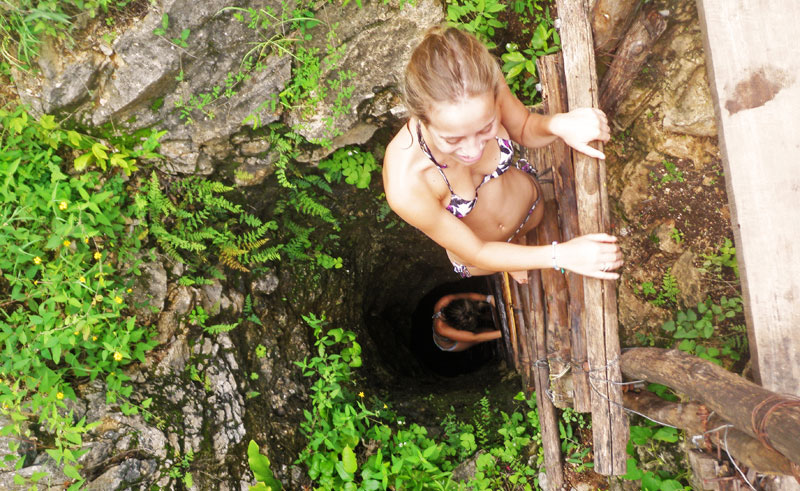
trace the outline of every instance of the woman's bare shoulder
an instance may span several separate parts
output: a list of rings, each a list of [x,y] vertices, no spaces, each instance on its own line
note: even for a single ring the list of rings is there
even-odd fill
[[[383,175],[384,186],[387,198],[392,208],[400,201],[417,200],[428,201],[426,200],[439,201],[441,192],[439,182],[434,178],[435,171],[430,162],[420,150],[416,138],[410,130],[408,124],[403,126],[387,146],[384,158]]]

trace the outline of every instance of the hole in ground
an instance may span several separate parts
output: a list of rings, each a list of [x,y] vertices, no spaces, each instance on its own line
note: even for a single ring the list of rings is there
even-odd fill
[[[439,285],[434,288],[423,297],[412,314],[410,343],[409,350],[423,366],[435,374],[447,377],[454,377],[475,372],[488,365],[498,363],[501,358],[500,346],[498,342],[494,341],[482,343],[460,352],[444,352],[433,343],[432,336],[432,318],[434,305],[442,296],[453,293],[477,292],[486,294],[490,293],[487,277],[474,277],[454,282],[450,282]]]

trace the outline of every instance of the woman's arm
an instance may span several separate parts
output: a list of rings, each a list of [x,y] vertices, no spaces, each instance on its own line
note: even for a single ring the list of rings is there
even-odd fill
[[[601,271],[605,269],[612,270],[621,266],[621,255],[615,243],[617,238],[606,234],[593,234],[582,236],[565,243],[558,244],[554,249],[551,245],[541,246],[525,246],[504,242],[487,242],[478,238],[472,230],[442,207],[432,195],[424,193],[424,189],[398,200],[393,199],[394,194],[387,188],[387,199],[392,209],[403,219],[427,235],[441,246],[467,261],[472,266],[491,271],[516,271],[547,268],[555,266],[599,279],[616,279],[620,276],[612,271]]]
[[[435,329],[438,334],[454,341],[471,342],[482,342],[497,339],[501,337],[501,331],[497,330],[487,331],[476,333],[468,331],[456,329],[450,326],[440,319],[436,319],[435,324]]]
[[[498,95],[501,117],[501,123],[509,133],[511,139],[526,147],[539,147],[547,145],[560,136],[569,146],[589,156],[597,158],[605,158],[602,152],[590,146],[589,143],[596,140],[607,141],[610,137],[610,132],[605,114],[598,109],[588,108],[580,108],[569,112],[552,115],[542,115],[530,112],[511,92],[507,84],[501,84]]]
[[[438,300],[434,307],[434,311],[437,312],[441,310],[454,300],[463,299],[488,302],[488,296],[484,294],[473,292],[469,292],[467,293],[463,293],[449,294],[442,297]]]

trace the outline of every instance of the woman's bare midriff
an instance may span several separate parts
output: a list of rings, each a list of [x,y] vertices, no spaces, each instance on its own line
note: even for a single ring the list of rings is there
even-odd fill
[[[513,236],[519,227],[525,220],[538,195],[539,191],[532,176],[517,168],[511,168],[506,173],[482,186],[478,194],[478,201],[472,212],[460,220],[465,224],[480,238],[485,241],[506,241]],[[534,228],[541,220],[543,213],[543,205],[540,201],[523,227],[514,238],[521,236]],[[448,250],[447,254],[452,262],[471,267],[470,261],[465,261]]]

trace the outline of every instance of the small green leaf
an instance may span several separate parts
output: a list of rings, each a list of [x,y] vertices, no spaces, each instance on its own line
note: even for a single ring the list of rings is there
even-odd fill
[[[108,156],[106,151],[110,149],[101,143],[96,143],[92,145],[92,152],[99,161],[103,161],[108,160]]]
[[[74,164],[75,170],[80,171],[86,168],[91,161],[94,157],[94,156],[91,152],[83,154],[74,160]]]
[[[347,444],[342,451],[342,462],[344,466],[345,471],[351,474],[355,473],[357,469],[357,463],[356,456],[354,452]]]
[[[64,464],[63,471],[66,476],[71,478],[72,479],[81,480],[83,479],[79,472],[78,471],[74,466],[68,464]]]

